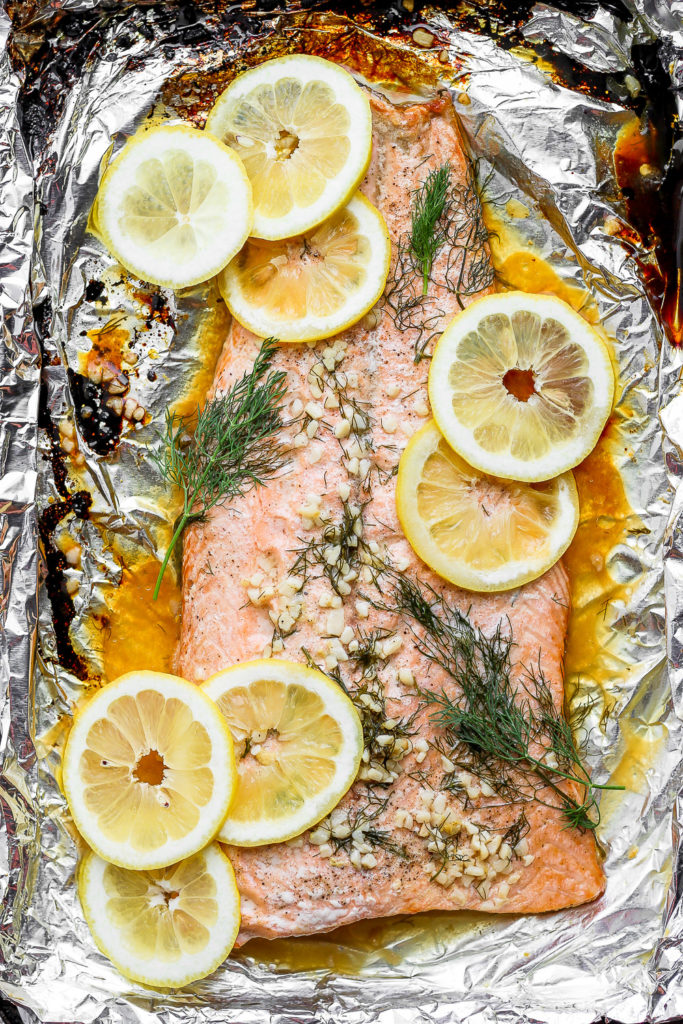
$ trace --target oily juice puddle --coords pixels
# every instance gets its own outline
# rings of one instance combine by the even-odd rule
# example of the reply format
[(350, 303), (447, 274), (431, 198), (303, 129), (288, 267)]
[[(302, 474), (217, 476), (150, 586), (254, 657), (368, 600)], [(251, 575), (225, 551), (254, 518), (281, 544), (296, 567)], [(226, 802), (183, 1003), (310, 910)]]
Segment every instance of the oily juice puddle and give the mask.
[(503, 928), (512, 917), (508, 915), (493, 915), (471, 911), (446, 912), (431, 911), (418, 914), (364, 921), (315, 936), (273, 940), (253, 939), (231, 956), (236, 959), (255, 960), (280, 971), (328, 971), (352, 976), (370, 972), (377, 974), (415, 962), (428, 962), (453, 951), (455, 946), (493, 929)]
[(102, 657), (106, 678), (110, 681), (127, 672), (135, 670), (146, 670), (173, 673), (173, 654), (179, 635), (181, 599), (180, 587), (169, 572), (165, 573), (157, 601), (153, 602), (152, 597), (160, 565), (155, 559), (144, 559), (130, 567), (124, 566), (120, 585), (113, 589), (107, 601), (108, 608), (102, 644)]
[[(157, 602), (152, 597), (160, 563), (141, 548), (136, 556), (129, 551), (124, 556), (114, 550), (113, 555), (121, 566), (122, 576), (119, 586), (108, 588), (103, 595), (107, 610), (88, 627), (98, 634), (97, 648), (101, 646), (104, 678), (109, 681), (128, 671), (143, 669), (173, 672), (173, 655), (179, 639), (181, 598), (180, 587), (172, 565), (166, 570)], [(228, 313), (222, 301), (212, 294), (212, 301), (208, 301), (192, 347), (201, 354), (172, 407), (172, 411), (181, 416), (190, 416), (204, 401), (213, 379), (214, 369), (228, 330)], [(180, 510), (180, 499), (174, 495), (165, 497), (163, 510), (165, 525), (159, 528), (158, 544), (162, 549), (170, 541), (174, 521)], [(108, 332), (107, 356), (115, 365), (120, 364), (121, 350), (116, 348), (112, 332)], [(122, 346), (128, 344), (128, 332), (116, 331), (116, 341)], [(92, 353), (83, 353), (82, 360), (86, 364)]]

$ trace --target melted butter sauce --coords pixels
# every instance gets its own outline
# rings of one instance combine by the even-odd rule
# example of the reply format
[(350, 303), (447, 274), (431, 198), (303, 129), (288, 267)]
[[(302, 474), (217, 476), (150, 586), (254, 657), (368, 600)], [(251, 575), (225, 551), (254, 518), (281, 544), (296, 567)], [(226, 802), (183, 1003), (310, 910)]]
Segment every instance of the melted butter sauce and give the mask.
[[(174, 578), (173, 565), (168, 565), (157, 600), (153, 601), (152, 596), (160, 564), (140, 549), (138, 556), (127, 553), (125, 559), (116, 556), (122, 568), (121, 583), (106, 596), (108, 609), (103, 644), (103, 656), (106, 679), (111, 680), (126, 672), (144, 668), (172, 672), (174, 653), (179, 641), (181, 597), (180, 582)], [(191, 415), (205, 400), (213, 379), (215, 366), (228, 331), (229, 315), (224, 304), (213, 289), (194, 344), (202, 354), (202, 359), (172, 408), (173, 412), (183, 416)], [(161, 530), (160, 541), (162, 547), (170, 542), (174, 521), (181, 508), (180, 495), (176, 494), (163, 499), (167, 525)]]
[(611, 455), (611, 442), (615, 429), (613, 420), (608, 423), (595, 449), (574, 472), (580, 499), (580, 522), (575, 538), (564, 557), (564, 563), (570, 576), (572, 595), (572, 609), (567, 640), (565, 670), (570, 699), (575, 690), (590, 681), (589, 689), (598, 687), (604, 700), (609, 703), (608, 690), (616, 677), (623, 674), (624, 668), (608, 618), (608, 606), (628, 602), (632, 594), (634, 583), (618, 583), (610, 573), (608, 566), (610, 554), (617, 545), (624, 542), (631, 531), (639, 526), (625, 496), (620, 475), (614, 466)]
[(105, 597), (108, 608), (102, 644), (102, 653), (105, 677), (110, 681), (127, 672), (134, 670), (173, 671), (173, 655), (179, 632), (181, 600), (180, 588), (170, 572), (165, 572), (157, 602), (151, 600), (160, 564), (154, 559), (148, 558), (138, 562), (131, 567), (123, 567), (121, 584)]
[(233, 958), (255, 960), (274, 969), (292, 971), (331, 971), (338, 974), (357, 975), (381, 974), (389, 967), (427, 963), (454, 949), (459, 943), (469, 941), (491, 929), (503, 927), (512, 919), (511, 915), (494, 915), (469, 911), (448, 912), (430, 911), (425, 913), (370, 920), (339, 928), (328, 934), (290, 939), (254, 939), (232, 954)]

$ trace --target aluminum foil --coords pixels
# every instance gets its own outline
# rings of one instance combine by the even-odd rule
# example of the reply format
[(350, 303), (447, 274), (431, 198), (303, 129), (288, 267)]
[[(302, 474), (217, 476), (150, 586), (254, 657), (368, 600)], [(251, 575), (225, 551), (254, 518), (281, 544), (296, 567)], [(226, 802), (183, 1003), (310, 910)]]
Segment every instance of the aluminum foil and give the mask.
[[(0, 394), (0, 665), (4, 684), (0, 707), (0, 894), (0, 991), (20, 1005), (24, 1020), (286, 1022), (544, 1021), (577, 1024), (606, 1016), (625, 1022), (663, 1021), (683, 1014), (680, 828), (683, 734), (683, 399), (678, 393), (683, 353), (668, 344), (644, 289), (641, 269), (650, 256), (635, 245), (615, 183), (611, 152), (634, 115), (624, 107), (560, 86), (523, 53), (456, 26), (442, 10), (428, 11), (408, 34), (388, 24), (380, 34), (361, 10), (356, 23), (320, 10), (271, 14), (208, 6), (190, 39), (170, 10), (134, 5), (108, 12), (93, 0), (63, 0), (100, 39), (68, 84), (56, 124), (28, 158), (16, 111), (21, 78), (5, 57), (0, 68), (0, 274), (2, 327)], [(156, 318), (87, 226), (101, 167), (147, 117), (196, 116), (191, 76), (229, 73), (235, 61), (273, 47), (390, 57), (412, 92), (432, 89), (436, 76), (450, 89), (468, 138), (497, 237), (500, 276), (510, 271), (509, 255), (527, 250), (598, 313), (619, 365), (620, 397), (605, 445), (619, 473), (630, 510), (615, 524), (584, 510), (584, 531), (618, 527), (600, 592), (601, 648), (566, 681), (574, 701), (593, 700), (586, 730), (587, 760), (598, 781), (619, 780), (627, 790), (603, 795), (599, 837), (606, 854), (607, 891), (589, 906), (541, 916), (422, 915), (291, 942), (248, 944), (209, 979), (178, 992), (157, 992), (127, 981), (96, 951), (80, 911), (73, 880), (79, 849), (59, 787), (59, 747), (69, 715), (87, 683), (102, 670), (102, 643), (91, 626), (107, 609), (121, 576), (122, 552), (163, 550), (173, 514), (144, 455), (164, 408), (182, 397), (184, 381), (201, 372), (208, 357), (199, 339), (215, 334), (206, 285), (173, 295), (158, 289)], [(113, 454), (95, 455), (76, 432), (83, 464), (71, 463), (70, 490), (89, 494), (89, 516), (64, 518), (82, 556), (62, 582), (74, 580), (71, 658), (54, 628), (44, 570), (37, 605), (38, 560), (36, 513), (65, 500), (54, 454), (61, 424), (74, 421), (69, 371), (80, 371), (94, 332), (111, 323), (138, 339), (129, 393), (147, 412), (138, 430), (129, 421)], [(539, 4), (524, 28), (527, 40), (548, 42), (594, 71), (616, 72), (630, 67), (632, 43), (658, 37), (675, 91), (683, 84), (678, 49), (683, 41), (680, 11), (667, 0), (638, 0), (637, 18), (627, 23), (598, 11), (590, 22)], [(32, 32), (55, 17), (56, 3), (38, 3), (20, 13), (14, 52), (31, 53)], [(44, 413), (38, 433), (39, 337), (42, 348)], [(107, 281), (106, 302), (95, 300), (87, 288), (91, 280)], [(12, 28), (3, 18), (3, 44)]]

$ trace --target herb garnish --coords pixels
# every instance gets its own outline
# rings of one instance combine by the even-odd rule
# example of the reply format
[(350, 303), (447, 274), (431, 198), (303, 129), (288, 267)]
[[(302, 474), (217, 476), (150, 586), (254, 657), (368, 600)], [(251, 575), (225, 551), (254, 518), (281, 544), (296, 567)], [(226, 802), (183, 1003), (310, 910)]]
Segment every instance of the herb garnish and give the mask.
[(446, 206), (450, 180), (450, 164), (444, 163), (437, 169), (432, 170), (415, 194), (412, 211), (410, 239), (410, 248), (417, 264), (421, 270), (423, 283), (422, 294), (427, 295), (430, 275), (434, 259), (445, 238), (444, 226), (441, 222)]
[(251, 369), (223, 395), (218, 395), (197, 410), (194, 423), (167, 411), (163, 446), (159, 452), (149, 452), (165, 480), (178, 486), (183, 494), (183, 509), (177, 520), (172, 538), (160, 568), (153, 596), (157, 598), (164, 573), (171, 555), (185, 527), (192, 522), (203, 521), (212, 508), (244, 493), (252, 487), (261, 484), (283, 465), (283, 453), (274, 436), (283, 425), (281, 404), (286, 389), (284, 372), (270, 369), (277, 342), (271, 338), (264, 341)]
[[(489, 234), (483, 219), (480, 195), (486, 188), (488, 179), (478, 184), (478, 167), (476, 163), (468, 163), (464, 181), (454, 182), (450, 174), (442, 211), (431, 236), (433, 250), (427, 278), (438, 253), (442, 248), (445, 254), (443, 272), (439, 274), (440, 282), (447, 291), (454, 295), (460, 306), (464, 309), (464, 298), (476, 294), (491, 284), (494, 279), (488, 244)], [(443, 329), (445, 319), (448, 313), (425, 288), (425, 265), (421, 261), (420, 237), (426, 241), (429, 256), (429, 232), (425, 230), (426, 218), (418, 230), (417, 253), (413, 246), (414, 226), (398, 239), (395, 266), (386, 291), (386, 306), (398, 330), (410, 338), (414, 347), (416, 363), (429, 354), (430, 346)], [(414, 220), (420, 206), (420, 196), (426, 197), (428, 177), (421, 189), (417, 191), (414, 210)], [(435, 211), (435, 202), (423, 203)]]
[(354, 815), (349, 817), (348, 823), (352, 833), (347, 837), (335, 837), (332, 833), (330, 840), (337, 853), (340, 849), (349, 848), (353, 842), (353, 833), (362, 832), (363, 840), (367, 842), (374, 847), (380, 848), (404, 860), (410, 859), (405, 846), (394, 841), (391, 837), (391, 833), (385, 829), (375, 828), (371, 825), (386, 809), (389, 802), (388, 798), (369, 787), (365, 806), (356, 810)]
[[(350, 588), (344, 588), (343, 576), (360, 564), (361, 553), (368, 549), (362, 535), (362, 516), (363, 506), (352, 505), (346, 500), (342, 504), (342, 519), (338, 522), (326, 522), (321, 536), (308, 539), (301, 547), (293, 550), (297, 557), (289, 571), (294, 576), (303, 576), (305, 581), (325, 576), (334, 591), (341, 596), (350, 592)], [(329, 560), (331, 550), (336, 554), (334, 560)]]
[[(455, 683), (457, 696), (421, 688), (419, 692), (425, 706), (432, 708), (432, 720), (445, 731), (438, 748), (456, 767), (469, 771), (510, 802), (523, 803), (534, 800), (551, 807), (544, 795), (553, 792), (569, 825), (586, 830), (594, 830), (599, 822), (599, 811), (594, 791), (624, 788), (594, 783), (583, 765), (569, 724), (554, 704), (548, 685), (540, 669), (527, 669), (527, 680), (516, 687), (511, 678), (511, 639), (500, 625), (491, 638), (473, 626), (461, 612), (447, 605), (434, 589), (387, 568), (383, 573), (394, 582), (389, 601), (373, 602), (376, 608), (410, 616), (422, 630), (413, 631), (416, 649), (428, 660), (440, 666)], [(445, 788), (458, 788), (455, 772), (443, 779)], [(564, 781), (579, 787), (580, 798), (567, 791)]]

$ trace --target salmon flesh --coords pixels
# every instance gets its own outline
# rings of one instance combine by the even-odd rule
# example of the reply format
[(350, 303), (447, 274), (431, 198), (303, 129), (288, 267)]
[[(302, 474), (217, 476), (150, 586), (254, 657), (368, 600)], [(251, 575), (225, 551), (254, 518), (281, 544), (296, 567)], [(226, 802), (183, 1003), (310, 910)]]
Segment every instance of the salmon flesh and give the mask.
[[(453, 106), (447, 97), (397, 107), (373, 95), (373, 157), (361, 190), (383, 213), (392, 239), (392, 269), (383, 301), (359, 323), (332, 340), (314, 345), (280, 345), (273, 364), (287, 373), (288, 457), (284, 470), (267, 484), (211, 512), (208, 520), (189, 529), (184, 544), (182, 633), (176, 664), (183, 676), (198, 681), (234, 663), (266, 656), (313, 662), (345, 682), (370, 728), (360, 776), (327, 822), (296, 840), (258, 848), (228, 848), (242, 899), (241, 943), (254, 936), (274, 937), (316, 933), (364, 919), (436, 909), (467, 909), (504, 913), (550, 911), (583, 903), (599, 896), (605, 883), (592, 833), (568, 826), (553, 795), (518, 806), (471, 773), (452, 765), (438, 747), (443, 736), (415, 689), (453, 690), (449, 675), (415, 646), (415, 622), (391, 607), (389, 583), (378, 580), (371, 563), (375, 559), (427, 587), (489, 638), (500, 628), (511, 640), (512, 679), (521, 684), (529, 667), (543, 674), (554, 708), (563, 707), (563, 660), (570, 601), (567, 574), (559, 563), (538, 580), (505, 594), (473, 594), (446, 584), (416, 558), (400, 529), (395, 506), (396, 469), (403, 447), (428, 416), (427, 359), (415, 361), (463, 305), (492, 289), (492, 272), (476, 194)], [(446, 162), (450, 165), (453, 201), (448, 242), (434, 264), (427, 298), (410, 266), (406, 245), (411, 219), (411, 196), (430, 172)], [(261, 341), (233, 322), (217, 367), (213, 391), (226, 389), (250, 369)], [(347, 539), (340, 565), (324, 570), (325, 555), (342, 536)], [(348, 435), (338, 427), (343, 417), (352, 423)], [(445, 776), (458, 783), (444, 788)]]

